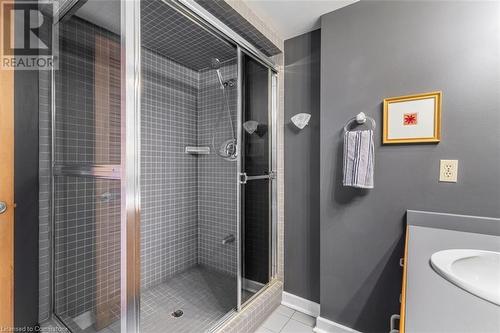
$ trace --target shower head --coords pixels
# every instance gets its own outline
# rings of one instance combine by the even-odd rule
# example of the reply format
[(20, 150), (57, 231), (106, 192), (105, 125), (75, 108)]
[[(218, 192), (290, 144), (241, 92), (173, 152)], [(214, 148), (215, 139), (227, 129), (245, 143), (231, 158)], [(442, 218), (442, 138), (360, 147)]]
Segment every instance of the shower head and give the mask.
[(215, 70), (218, 70), (221, 66), (220, 60), (217, 58), (211, 58), (210, 63), (210, 67)]
[(220, 88), (224, 90), (224, 82), (221, 74), (220, 71), (221, 64), (219, 59), (217, 58), (211, 58), (210, 65), (211, 69), (215, 70), (220, 84)]

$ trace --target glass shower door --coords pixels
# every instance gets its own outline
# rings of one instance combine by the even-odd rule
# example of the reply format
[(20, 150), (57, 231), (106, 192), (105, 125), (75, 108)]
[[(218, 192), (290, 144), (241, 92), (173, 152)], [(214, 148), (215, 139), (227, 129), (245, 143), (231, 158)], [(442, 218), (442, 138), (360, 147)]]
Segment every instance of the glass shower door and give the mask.
[(133, 23), (140, 1), (100, 0), (72, 0), (54, 19), (54, 30), (59, 41), (58, 67), (52, 74), (51, 156), (52, 238), (52, 306), (55, 316), (73, 332), (135, 332), (137, 324), (134, 282), (136, 252), (135, 247), (137, 199), (136, 129), (136, 79)]
[[(121, 159), (121, 78), (120, 1), (97, 1), (80, 3), (54, 26), (59, 30), (59, 68), (53, 72), (52, 156), (53, 272), (53, 309), (58, 318), (74, 332), (98, 332), (104, 329), (120, 330), (121, 306), (121, 185), (120, 181)], [(104, 20), (96, 13), (104, 6), (110, 20)]]
[(243, 73), (242, 82), (242, 93), (241, 166), (240, 180), (241, 186), (241, 225), (240, 229), (241, 245), (241, 303), (245, 303), (268, 283), (272, 276), (272, 237), (273, 233), (272, 224), (272, 195), (274, 172), (272, 163), (273, 123), (272, 115), (271, 70), (249, 56), (244, 54), (241, 63)]

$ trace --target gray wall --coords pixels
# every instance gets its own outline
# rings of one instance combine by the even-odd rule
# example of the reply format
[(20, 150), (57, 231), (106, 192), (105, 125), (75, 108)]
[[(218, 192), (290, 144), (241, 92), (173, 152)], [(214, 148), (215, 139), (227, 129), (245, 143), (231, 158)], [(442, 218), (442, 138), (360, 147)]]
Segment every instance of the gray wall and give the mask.
[[(322, 17), (321, 61), (321, 316), (364, 332), (387, 332), (389, 328), (389, 315), (399, 312), (399, 296), (401, 284), (401, 271), (397, 261), (402, 255), (402, 240), (406, 209), (415, 209), (496, 217), (500, 216), (500, 143), (499, 136), (500, 110), (500, 30), (499, 3), (459, 2), (394, 2), (362, 1), (328, 14)], [(434, 90), (443, 90), (442, 119), (442, 141), (438, 144), (381, 146), (381, 103), (383, 98)], [(361, 111), (377, 119), (374, 190), (356, 190), (342, 187), (342, 147), (341, 132), (345, 121)], [(439, 159), (459, 159), (458, 184), (438, 183)]]
[[(285, 218), (286, 222), (285, 235), (285, 286), (285, 291), (319, 303), (320, 299), (320, 289), (319, 280), (320, 266), (319, 259), (320, 253), (319, 230), (320, 226), (319, 209), (319, 183), (320, 159), (319, 155), (320, 133), (319, 129), (320, 113), (320, 54), (321, 30), (317, 30), (285, 41), (285, 130), (284, 134), (285, 146), (284, 154), (286, 170), (285, 175)], [(291, 123), (290, 118), (300, 112), (306, 112), (312, 115), (309, 125), (300, 131)]]

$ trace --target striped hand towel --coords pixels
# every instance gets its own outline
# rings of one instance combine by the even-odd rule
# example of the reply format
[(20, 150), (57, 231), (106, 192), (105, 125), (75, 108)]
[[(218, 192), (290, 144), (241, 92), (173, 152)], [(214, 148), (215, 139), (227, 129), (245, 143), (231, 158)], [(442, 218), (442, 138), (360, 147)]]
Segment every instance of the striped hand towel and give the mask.
[(343, 185), (353, 187), (370, 189), (374, 187), (373, 182), (374, 160), (374, 155), (373, 130), (364, 130), (362, 131), (347, 131), (344, 135), (344, 149), (343, 172)]

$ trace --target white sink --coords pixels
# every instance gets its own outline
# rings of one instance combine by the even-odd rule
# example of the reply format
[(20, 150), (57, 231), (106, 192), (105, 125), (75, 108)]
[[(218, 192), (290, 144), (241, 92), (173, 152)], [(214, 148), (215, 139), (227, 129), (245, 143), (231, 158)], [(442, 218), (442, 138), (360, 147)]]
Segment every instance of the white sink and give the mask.
[(449, 281), (463, 289), (477, 296), (500, 306), (500, 253), (498, 252), (468, 249), (450, 249), (433, 253), (431, 257), (431, 265), (435, 271)]

